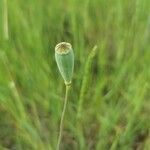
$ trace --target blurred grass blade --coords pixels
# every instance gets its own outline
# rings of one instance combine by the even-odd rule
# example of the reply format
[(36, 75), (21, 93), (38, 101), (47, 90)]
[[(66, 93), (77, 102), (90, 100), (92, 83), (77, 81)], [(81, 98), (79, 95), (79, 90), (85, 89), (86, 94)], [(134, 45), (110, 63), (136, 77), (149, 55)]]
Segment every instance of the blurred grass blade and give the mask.
[(79, 100), (77, 110), (77, 118), (78, 120), (81, 116), (82, 112), (82, 107), (84, 100), (84, 98), (88, 84), (88, 82), (90, 74), (90, 69), (92, 61), (96, 53), (97, 47), (98, 46), (94, 46), (94, 47), (90, 53), (88, 57), (87, 61), (85, 65), (84, 73), (83, 77), (82, 84), (80, 92)]
[(4, 39), (7, 40), (9, 39), (9, 35), (8, 22), (8, 11), (7, 0), (3, 0), (3, 7), (4, 5), (3, 10), (3, 16), (4, 14), (3, 19), (3, 29), (4, 35)]

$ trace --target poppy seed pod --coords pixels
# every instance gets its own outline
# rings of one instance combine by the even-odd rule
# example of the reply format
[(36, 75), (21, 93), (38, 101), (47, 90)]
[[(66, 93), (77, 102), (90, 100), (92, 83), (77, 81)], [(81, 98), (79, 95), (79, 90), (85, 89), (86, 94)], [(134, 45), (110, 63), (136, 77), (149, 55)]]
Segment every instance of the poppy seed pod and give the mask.
[(73, 76), (74, 62), (74, 55), (72, 47), (70, 43), (62, 42), (58, 44), (57, 44), (55, 48), (55, 57), (58, 68), (64, 80), (66, 85), (67, 85), (71, 84), (72, 74)]

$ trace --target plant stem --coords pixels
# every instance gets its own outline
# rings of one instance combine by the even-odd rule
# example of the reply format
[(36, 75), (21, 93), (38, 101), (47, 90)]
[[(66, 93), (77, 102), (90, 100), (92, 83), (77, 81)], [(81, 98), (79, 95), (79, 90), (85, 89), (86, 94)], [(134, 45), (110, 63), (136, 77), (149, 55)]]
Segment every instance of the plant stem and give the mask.
[(66, 107), (68, 99), (68, 95), (70, 87), (70, 85), (66, 85), (65, 99), (63, 109), (61, 116), (60, 124), (59, 133), (57, 145), (57, 150), (59, 150), (62, 136), (63, 127), (64, 117), (66, 109)]

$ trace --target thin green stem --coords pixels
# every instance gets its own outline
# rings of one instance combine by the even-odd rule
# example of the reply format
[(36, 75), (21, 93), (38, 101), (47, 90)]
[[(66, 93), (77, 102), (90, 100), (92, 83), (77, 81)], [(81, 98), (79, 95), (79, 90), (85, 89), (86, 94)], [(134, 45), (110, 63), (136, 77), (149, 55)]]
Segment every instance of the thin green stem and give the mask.
[(64, 117), (66, 109), (66, 107), (68, 99), (68, 95), (70, 87), (70, 85), (66, 85), (65, 99), (63, 109), (61, 116), (60, 124), (59, 133), (57, 145), (57, 150), (59, 150), (62, 136), (63, 127)]

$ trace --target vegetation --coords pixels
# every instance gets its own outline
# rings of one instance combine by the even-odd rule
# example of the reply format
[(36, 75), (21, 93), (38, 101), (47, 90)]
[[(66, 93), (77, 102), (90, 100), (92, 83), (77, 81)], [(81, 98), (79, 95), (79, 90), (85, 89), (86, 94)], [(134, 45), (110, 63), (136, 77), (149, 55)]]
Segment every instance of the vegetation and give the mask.
[(52, 150), (56, 149), (60, 121), (64, 99), (65, 86), (58, 70), (55, 59), (55, 45), (61, 41), (65, 41), (71, 43), (75, 54), (75, 65), (73, 78), (68, 100), (67, 108), (64, 120), (62, 139), (60, 147), (61, 150), (129, 150), (148, 150), (150, 146), (149, 128), (150, 88), (150, 0), (100, 0), (66, 0), (62, 1), (50, 0), (1, 0), (0, 3), (0, 149), (5, 150)]

